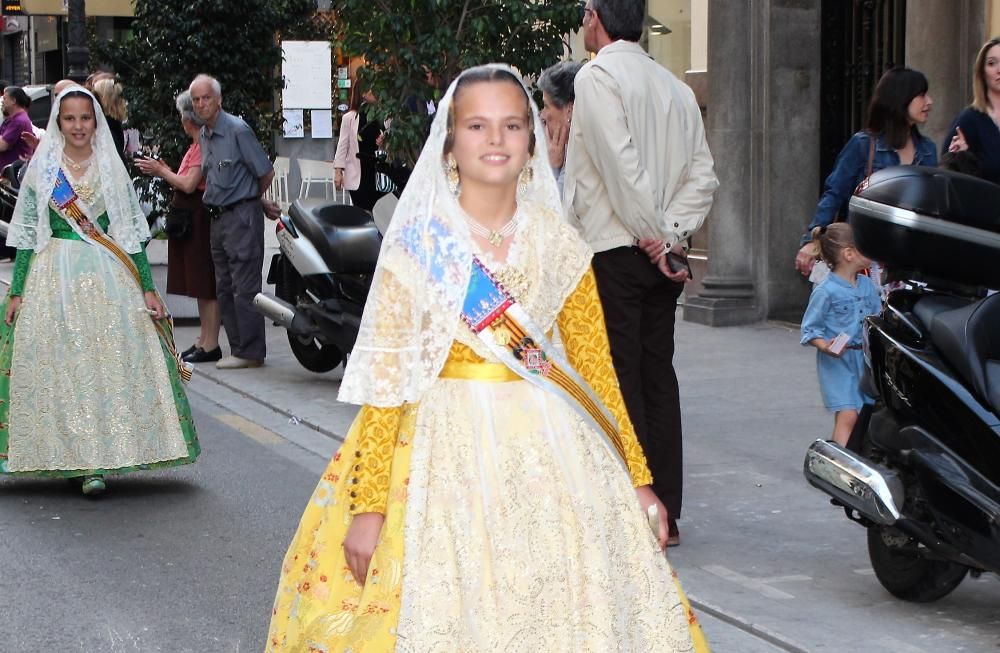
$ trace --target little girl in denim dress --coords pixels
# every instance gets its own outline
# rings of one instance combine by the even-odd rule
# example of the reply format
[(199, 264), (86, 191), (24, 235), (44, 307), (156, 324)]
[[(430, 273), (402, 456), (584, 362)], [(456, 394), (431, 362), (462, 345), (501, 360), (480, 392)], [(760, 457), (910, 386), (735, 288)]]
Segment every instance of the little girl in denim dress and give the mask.
[[(851, 228), (847, 223), (835, 223), (825, 227), (817, 227), (812, 231), (813, 240), (818, 243), (821, 256), (831, 269), (831, 273), (820, 283), (814, 287), (801, 324), (801, 344), (817, 347), (817, 372), (823, 401), (827, 410), (836, 413), (832, 439), (838, 444), (846, 446), (862, 405), (874, 401), (859, 388), (864, 365), (861, 341), (864, 317), (880, 312), (881, 303), (877, 285), (867, 276), (860, 273), (871, 266), (871, 261), (856, 249)], [(833, 342), (841, 333), (847, 336), (846, 346), (838, 350)]]

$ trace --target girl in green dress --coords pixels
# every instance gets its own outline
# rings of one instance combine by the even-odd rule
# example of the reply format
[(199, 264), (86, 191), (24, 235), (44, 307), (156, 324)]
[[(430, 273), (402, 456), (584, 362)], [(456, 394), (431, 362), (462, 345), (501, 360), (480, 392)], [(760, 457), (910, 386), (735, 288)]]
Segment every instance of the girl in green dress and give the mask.
[(81, 87), (71, 87), (58, 96), (46, 131), (28, 167), (11, 223), (7, 242), (17, 249), (15, 269), (0, 328), (0, 474), (63, 477), (80, 481), (85, 495), (104, 491), (106, 474), (193, 463), (200, 450), (181, 378), (191, 373), (177, 363), (167, 312), (155, 289), (142, 245), (150, 235), (129, 176), (116, 152), (111, 133), (98, 101)]

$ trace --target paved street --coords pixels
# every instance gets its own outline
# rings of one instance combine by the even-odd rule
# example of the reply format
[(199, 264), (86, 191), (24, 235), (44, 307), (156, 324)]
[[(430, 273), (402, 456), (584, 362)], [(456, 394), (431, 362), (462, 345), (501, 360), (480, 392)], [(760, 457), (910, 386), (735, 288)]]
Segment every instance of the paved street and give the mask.
[[(319, 376), (305, 371), (292, 359), (282, 330), (269, 326), (269, 363), (261, 370), (224, 372), (201, 366), (189, 389), (204, 450), (198, 464), (166, 472), (110, 479), (108, 495), (96, 501), (81, 498), (62, 481), (0, 480), (0, 595), (0, 652), (99, 651), (243, 652), (261, 650), (282, 555), (309, 493), (356, 410), (335, 402), (339, 371)], [(827, 436), (830, 421), (820, 406), (811, 353), (797, 345), (797, 329), (774, 324), (717, 329), (679, 322), (677, 368), (681, 377), (686, 437), (686, 502), (681, 526), (682, 546), (669, 551), (717, 653), (835, 652), (898, 653), (979, 652), (1000, 650), (1000, 583), (994, 576), (966, 580), (952, 596), (927, 606), (893, 600), (878, 584), (868, 566), (863, 531), (806, 484), (800, 471), (804, 449), (813, 438)], [(195, 327), (180, 327), (177, 341), (184, 347), (195, 336)], [(0, 277), (9, 276), (9, 266), (0, 266)]]

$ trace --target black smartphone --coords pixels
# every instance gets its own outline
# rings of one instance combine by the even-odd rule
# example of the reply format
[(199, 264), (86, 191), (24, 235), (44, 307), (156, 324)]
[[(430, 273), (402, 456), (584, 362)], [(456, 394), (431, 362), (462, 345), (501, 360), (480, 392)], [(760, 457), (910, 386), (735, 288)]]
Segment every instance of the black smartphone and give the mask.
[(672, 251), (668, 251), (666, 255), (668, 266), (672, 272), (677, 273), (683, 271), (687, 271), (689, 279), (694, 279), (687, 256), (683, 256)]

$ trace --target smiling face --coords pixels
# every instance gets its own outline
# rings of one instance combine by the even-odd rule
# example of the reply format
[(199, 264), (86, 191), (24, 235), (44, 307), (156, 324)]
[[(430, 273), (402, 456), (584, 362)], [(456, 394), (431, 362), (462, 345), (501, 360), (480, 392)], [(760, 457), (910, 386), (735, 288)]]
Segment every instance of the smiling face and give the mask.
[(516, 187), (518, 177), (529, 158), (533, 131), (530, 108), (524, 91), (517, 82), (499, 81), (476, 82), (461, 88), (456, 94), (451, 109), (454, 113), (452, 154), (457, 162), (463, 193), (476, 188)]
[(926, 124), (933, 102), (931, 97), (927, 92), (916, 96), (912, 99), (908, 106), (908, 118), (912, 124), (921, 125)]
[(81, 150), (89, 148), (96, 129), (96, 119), (93, 104), (90, 98), (86, 96), (75, 96), (65, 98), (61, 101), (59, 110), (58, 121), (59, 127), (69, 147)]

